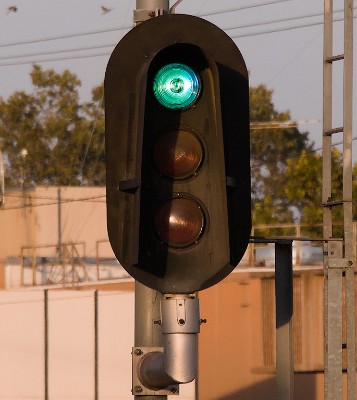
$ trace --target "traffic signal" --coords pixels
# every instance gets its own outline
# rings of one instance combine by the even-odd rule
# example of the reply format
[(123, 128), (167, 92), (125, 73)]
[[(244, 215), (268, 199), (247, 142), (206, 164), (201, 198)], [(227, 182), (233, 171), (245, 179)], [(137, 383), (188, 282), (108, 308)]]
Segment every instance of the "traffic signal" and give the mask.
[(248, 74), (242, 55), (234, 43), (221, 29), (202, 19), (187, 15), (165, 15), (145, 21), (130, 31), (117, 45), (108, 63), (105, 79), (105, 102), (107, 181), (107, 219), (109, 238), (115, 255), (130, 275), (140, 282), (163, 293), (191, 293), (208, 287), (218, 282), (231, 272), (243, 256), (248, 243), (251, 227), (249, 131), (249, 97)]

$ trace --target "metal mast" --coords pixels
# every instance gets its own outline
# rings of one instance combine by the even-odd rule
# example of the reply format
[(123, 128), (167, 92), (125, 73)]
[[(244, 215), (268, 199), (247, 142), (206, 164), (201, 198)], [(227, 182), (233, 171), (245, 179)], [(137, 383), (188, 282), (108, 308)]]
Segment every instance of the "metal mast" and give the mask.
[[(323, 75), (323, 185), (322, 194), (323, 208), (324, 268), (324, 311), (325, 333), (325, 378), (324, 391), (326, 400), (342, 400), (343, 348), (346, 353), (347, 385), (347, 399), (352, 400), (356, 399), (355, 330), (354, 270), (353, 260), (352, 225), (352, 82), (353, 68), (353, 0), (344, 0), (344, 54), (338, 55), (333, 55), (333, 0), (324, 0), (324, 52)], [(342, 199), (334, 199), (332, 192), (332, 135), (341, 131), (343, 135), (343, 192)], [(343, 84), (343, 127), (333, 127), (333, 95), (332, 91), (333, 73), (333, 63), (340, 60), (344, 61)], [(334, 237), (334, 230), (333, 209), (337, 206), (343, 207), (343, 238)], [(343, 335), (344, 325), (346, 334)]]
[[(161, 293), (146, 287), (135, 280), (135, 331), (134, 344), (136, 347), (143, 346), (162, 346), (163, 340), (161, 328), (157, 323), (160, 318), (160, 303), (163, 297)], [(169, 0), (136, 0), (136, 10), (134, 10), (134, 26), (146, 20), (169, 12)], [(141, 396), (141, 387), (133, 387), (134, 399), (139, 400), (145, 398), (145, 400), (166, 400), (167, 396), (152, 395), (150, 396)]]

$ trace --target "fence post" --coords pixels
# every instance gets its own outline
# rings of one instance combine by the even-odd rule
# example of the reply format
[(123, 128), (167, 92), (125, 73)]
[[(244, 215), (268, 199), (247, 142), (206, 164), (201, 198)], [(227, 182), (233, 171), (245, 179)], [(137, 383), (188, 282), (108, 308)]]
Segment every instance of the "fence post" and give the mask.
[(277, 240), (275, 243), (275, 283), (276, 305), (276, 365), (277, 397), (278, 400), (293, 400), (294, 363), (293, 350), (293, 280), (292, 257), (292, 240)]
[(49, 336), (48, 338), (49, 331), (48, 310), (48, 289), (45, 289), (44, 292), (44, 400), (48, 400), (48, 357), (49, 351), (48, 353), (49, 345)]

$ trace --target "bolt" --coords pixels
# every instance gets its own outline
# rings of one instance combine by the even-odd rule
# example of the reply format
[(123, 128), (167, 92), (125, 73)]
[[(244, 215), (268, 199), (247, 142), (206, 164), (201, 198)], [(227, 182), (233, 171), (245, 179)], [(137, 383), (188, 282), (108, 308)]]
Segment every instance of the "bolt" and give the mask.
[(137, 356), (141, 356), (143, 353), (141, 349), (135, 349), (134, 354)]
[(180, 324), (178, 325), (184, 325), (185, 324), (185, 320), (183, 319), (179, 319), (178, 323)]
[(141, 393), (143, 390), (141, 386), (135, 386), (134, 388), (134, 392), (139, 393)]
[(176, 387), (172, 387), (171, 390), (171, 392), (175, 394), (178, 393), (178, 389)]
[(348, 263), (349, 266), (352, 266), (353, 265), (353, 261), (349, 260)]

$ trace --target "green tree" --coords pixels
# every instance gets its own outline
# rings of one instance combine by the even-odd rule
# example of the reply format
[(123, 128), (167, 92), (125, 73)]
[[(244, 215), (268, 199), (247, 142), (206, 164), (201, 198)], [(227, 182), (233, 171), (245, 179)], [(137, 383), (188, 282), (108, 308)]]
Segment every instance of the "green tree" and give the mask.
[(6, 100), (0, 98), (0, 145), (6, 158), (8, 183), (16, 185), (22, 180), (29, 186), (40, 184), (75, 185), (82, 184), (103, 184), (105, 175), (104, 152), (104, 131), (103, 112), (100, 89), (96, 88), (93, 92), (93, 102), (86, 104), (80, 104), (78, 90), (81, 83), (76, 76), (67, 70), (62, 73), (57, 73), (52, 70), (44, 70), (39, 66), (35, 65), (30, 73), (34, 89), (32, 93), (16, 92)]
[[(286, 128), (282, 129), (251, 129), (251, 162), (252, 180), (253, 224), (259, 224), (285, 222), (293, 222), (293, 210), (284, 190), (287, 183), (287, 166), (288, 160), (299, 155), (304, 151), (310, 150), (313, 145), (309, 140), (307, 132), (301, 132), (296, 128)], [(290, 120), (290, 115), (289, 111), (279, 112), (276, 110), (272, 101), (272, 91), (267, 89), (263, 84), (258, 86), (250, 88), (250, 118), (252, 123), (257, 122), (265, 122), (267, 123)]]
[[(302, 224), (321, 224), (323, 211), (322, 202), (322, 156), (313, 152), (305, 152), (299, 156), (288, 160), (287, 167), (287, 184), (285, 187), (285, 191), (288, 200), (298, 211), (301, 217), (300, 220)], [(343, 180), (342, 173), (342, 155), (337, 149), (333, 149), (332, 156), (332, 198), (335, 200), (342, 199), (342, 184)], [(333, 210), (333, 218), (336, 223), (342, 222), (342, 207), (335, 207)], [(306, 232), (311, 233), (322, 238), (322, 233), (321, 229), (313, 229)]]
[[(81, 104), (78, 91), (81, 83), (76, 76), (67, 70), (61, 73), (34, 66), (31, 75), (33, 86), (33, 93), (16, 92), (6, 100), (0, 98), (0, 145), (4, 154), (7, 166), (7, 179), (9, 184), (18, 185), (23, 180), (26, 185), (47, 184), (74, 185), (83, 184), (105, 184), (103, 85), (93, 88), (91, 102)], [(309, 140), (307, 132), (300, 132), (297, 128), (267, 129), (251, 130), (251, 154), (253, 217), (253, 224), (268, 224), (284, 222), (292, 222), (297, 214), (301, 216), (301, 221), (309, 223), (321, 222), (321, 156), (311, 152), (313, 145)], [(291, 120), (289, 111), (280, 112), (276, 110), (272, 100), (273, 92), (263, 85), (250, 88), (250, 117), (252, 123), (259, 122), (270, 123)], [(341, 163), (339, 154), (335, 152), (333, 156), (334, 168), (334, 181), (342, 183), (340, 167)], [(354, 191), (357, 195), (357, 183), (354, 183)], [(338, 183), (334, 191), (342, 190)], [(357, 178), (357, 166), (353, 172)]]

